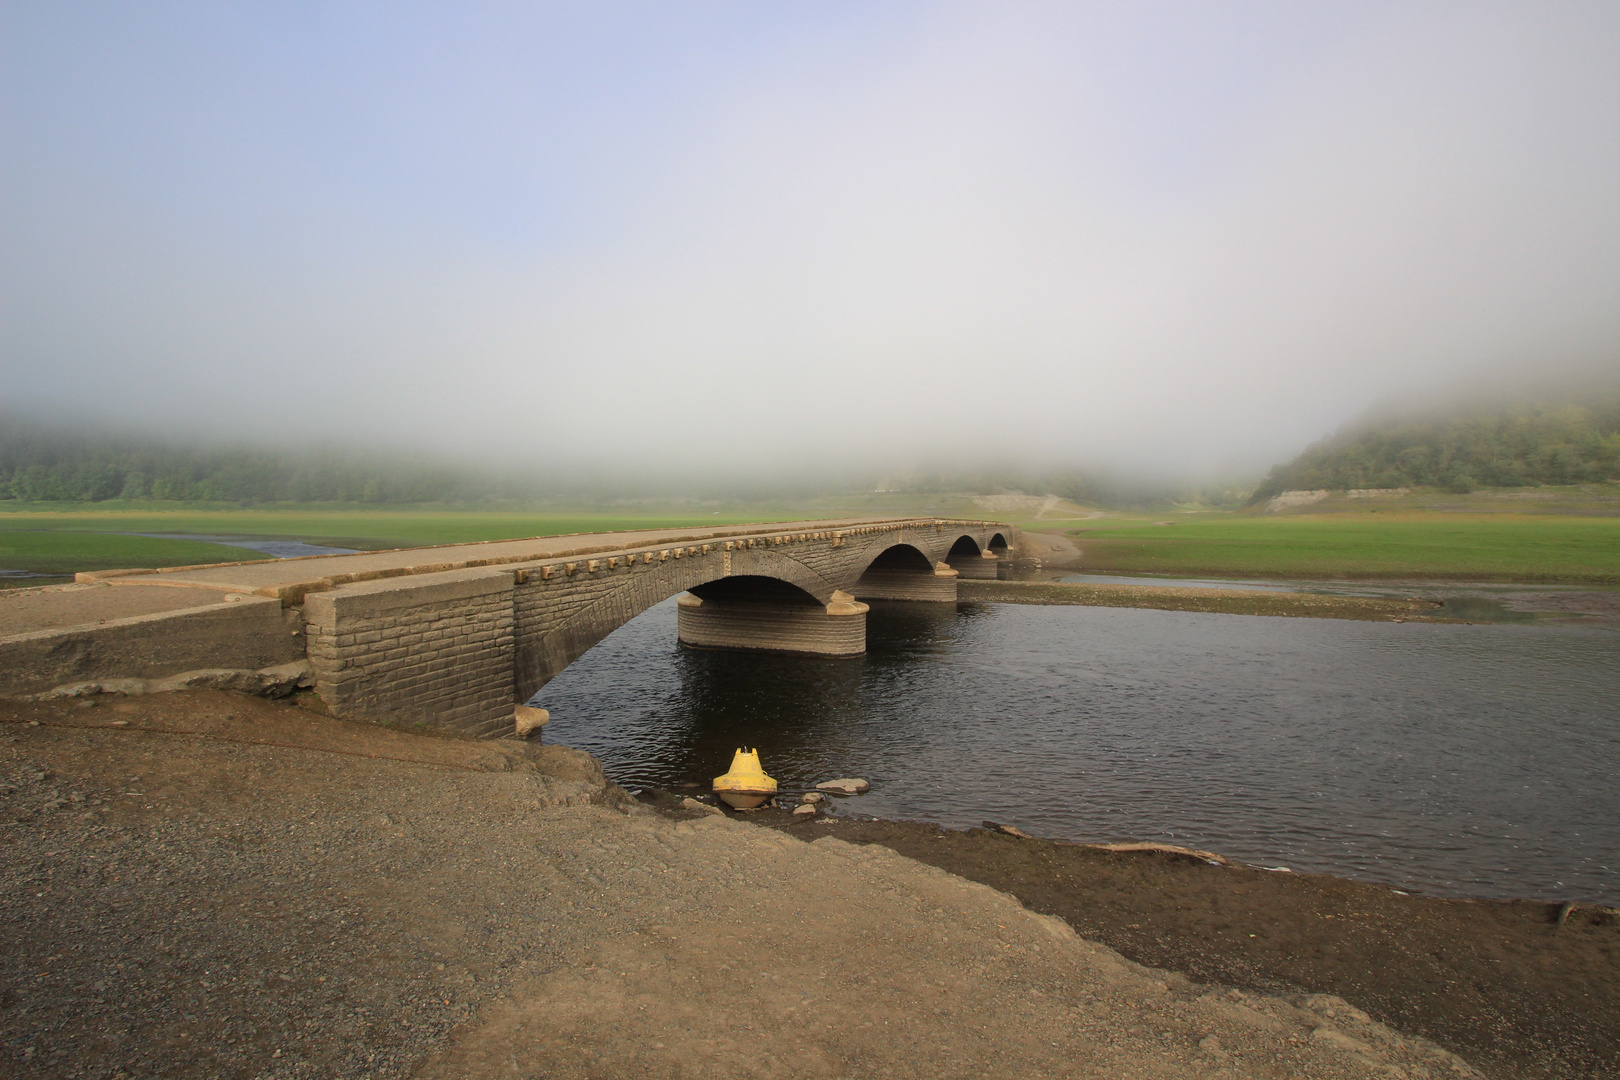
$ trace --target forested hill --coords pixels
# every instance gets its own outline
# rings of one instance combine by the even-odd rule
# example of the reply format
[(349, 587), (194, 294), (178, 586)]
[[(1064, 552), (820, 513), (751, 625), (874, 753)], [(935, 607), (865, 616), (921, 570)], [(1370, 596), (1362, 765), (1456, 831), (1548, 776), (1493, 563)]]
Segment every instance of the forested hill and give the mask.
[(1275, 467), (1249, 501), (1258, 502), (1288, 490), (1335, 490), (1432, 486), (1465, 492), (1484, 485), (1508, 487), (1605, 481), (1620, 478), (1620, 395), (1611, 393), (1580, 403), (1565, 401), (1507, 405), (1467, 412), (1362, 421), (1310, 447), (1291, 462)]
[(438, 502), (506, 496), (499, 481), (430, 462), (409, 462), (376, 454), (358, 455), (333, 451), (290, 452), (180, 445), (145, 437), (90, 433), (76, 434), (0, 414), (0, 500), (96, 502), (109, 500), (224, 501), (241, 503), (326, 501), (394, 503)]

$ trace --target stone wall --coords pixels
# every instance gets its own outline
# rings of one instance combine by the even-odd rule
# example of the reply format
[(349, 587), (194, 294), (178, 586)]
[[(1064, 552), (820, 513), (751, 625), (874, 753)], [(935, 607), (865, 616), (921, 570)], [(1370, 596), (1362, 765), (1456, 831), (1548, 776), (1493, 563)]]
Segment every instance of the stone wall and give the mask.
[(308, 654), (321, 698), (339, 715), (450, 728), (471, 734), (496, 734), (511, 729), (513, 705), (513, 614), (514, 572), (503, 568), (479, 568), (371, 581), (306, 596), (304, 610)]
[(256, 670), (297, 661), (305, 655), (297, 611), (284, 611), (279, 600), (235, 594), (216, 604), (114, 619), (92, 625), (66, 627), (0, 637), (0, 696), (39, 694), (65, 684), (106, 679), (160, 679), (198, 669), (230, 668)]

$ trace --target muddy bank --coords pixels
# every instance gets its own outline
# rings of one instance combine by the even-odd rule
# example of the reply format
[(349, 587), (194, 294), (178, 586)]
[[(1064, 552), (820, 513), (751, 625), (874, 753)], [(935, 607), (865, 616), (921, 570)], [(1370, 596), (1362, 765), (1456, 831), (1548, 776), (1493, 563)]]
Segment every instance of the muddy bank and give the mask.
[[(776, 810), (745, 815), (753, 823), (805, 837), (831, 835), (857, 844), (875, 844), (1011, 894), (1033, 910), (1061, 918), (1083, 935), (1117, 950), (1131, 960), (1203, 980), (1270, 994), (1320, 993), (1341, 997), (1392, 1027), (1425, 1036), (1468, 1059), (1494, 1077), (1609, 1078), (1620, 1059), (1620, 1027), (1613, 1018), (1620, 1001), (1620, 918), (1612, 910), (1578, 907), (1568, 912), (1546, 903), (1472, 901), (1401, 894), (1385, 886), (1235, 865), (1217, 866), (1192, 857), (1146, 852), (1119, 853), (984, 830), (954, 831), (923, 823), (835, 818), (797, 818)], [(838, 811), (858, 809), (859, 798), (839, 801)]]
[(1165, 610), (1292, 617), (1353, 619), (1372, 621), (1461, 621), (1445, 615), (1441, 602), (1422, 598), (1388, 598), (1201, 588), (1054, 582), (959, 580), (958, 601), (1147, 608)]
[(66, 1078), (550, 1077), (825, 1078), (1056, 1077), (1161, 1080), (1478, 1076), (1464, 1061), (1430, 1042), (1382, 1026), (1334, 997), (1254, 995), (1143, 968), (1005, 895), (871, 844), (851, 844), (802, 825), (803, 840), (700, 811), (667, 821), (606, 784), (591, 758), (562, 748), (438, 738), (331, 720), (288, 703), (206, 691), (0, 705), (0, 1075)]

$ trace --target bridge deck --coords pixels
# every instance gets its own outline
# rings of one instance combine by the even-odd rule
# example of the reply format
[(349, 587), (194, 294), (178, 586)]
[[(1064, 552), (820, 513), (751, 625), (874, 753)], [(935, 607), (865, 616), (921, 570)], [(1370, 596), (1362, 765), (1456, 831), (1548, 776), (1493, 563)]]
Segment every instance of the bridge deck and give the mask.
[(119, 570), (79, 574), (79, 581), (104, 581), (110, 584), (168, 585), (275, 596), (296, 604), (306, 593), (326, 590), (337, 584), (376, 578), (634, 550), (660, 546), (878, 526), (931, 526), (940, 519), (929, 517), (888, 518), (870, 517), (703, 527), (691, 526), (670, 529), (552, 536), (265, 561), (155, 570)]

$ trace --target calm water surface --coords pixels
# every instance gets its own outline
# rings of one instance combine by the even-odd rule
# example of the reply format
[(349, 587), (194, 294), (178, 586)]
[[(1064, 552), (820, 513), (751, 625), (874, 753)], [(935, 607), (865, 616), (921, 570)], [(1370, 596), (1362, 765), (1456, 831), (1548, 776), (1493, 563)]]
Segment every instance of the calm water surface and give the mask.
[(837, 811), (967, 826), (994, 819), (1047, 837), (1082, 840), (1158, 840), (1206, 848), (1252, 863), (1358, 877), (1436, 893), (1620, 902), (1620, 633), (1600, 628), (1394, 624), (1082, 607), (872, 604), (866, 658), (839, 661), (680, 649), (671, 600), (615, 632), (537, 695), (554, 716), (546, 739), (588, 750), (626, 787), (702, 785), (726, 769), (735, 746), (758, 745), (768, 770), (791, 792), (838, 775), (867, 777), (873, 793), (838, 803)]

